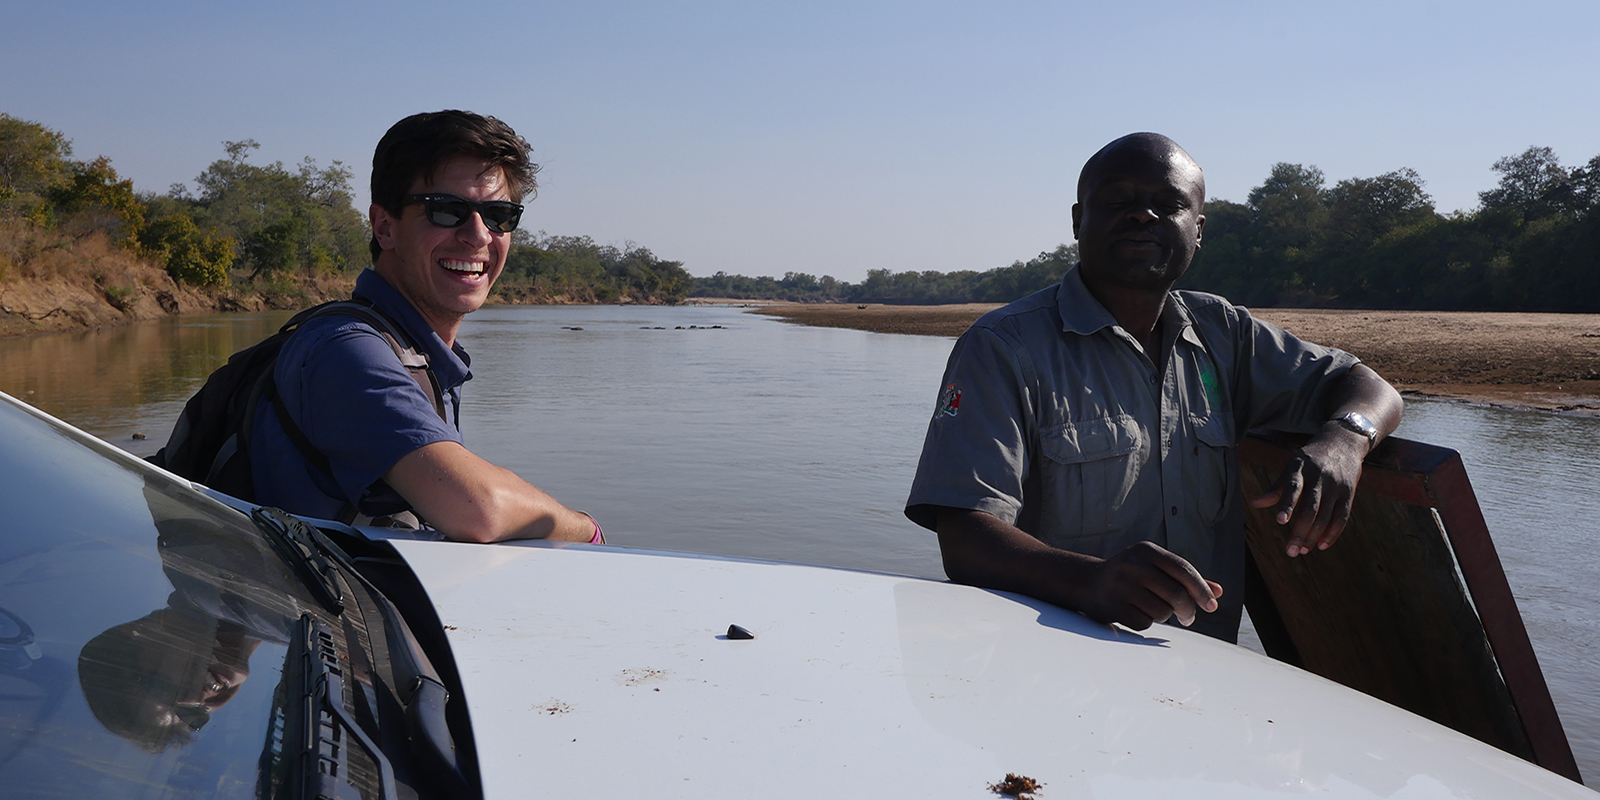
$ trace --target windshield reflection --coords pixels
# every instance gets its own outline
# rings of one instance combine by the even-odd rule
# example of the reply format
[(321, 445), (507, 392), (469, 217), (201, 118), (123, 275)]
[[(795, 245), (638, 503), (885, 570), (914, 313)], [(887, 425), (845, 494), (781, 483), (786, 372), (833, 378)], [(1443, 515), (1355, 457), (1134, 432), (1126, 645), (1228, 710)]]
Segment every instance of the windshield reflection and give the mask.
[(282, 588), (291, 582), (281, 561), (255, 537), (246, 536), (171, 496), (161, 484), (147, 481), (144, 490), (156, 531), (162, 569), (174, 588), (164, 607), (106, 630), (85, 644), (78, 657), (79, 681), (91, 712), (105, 728), (152, 753), (189, 743), (208, 722), (212, 713), (233, 699), (250, 674), (249, 657), (263, 641), (287, 643), (292, 619), (299, 614), (295, 599)]

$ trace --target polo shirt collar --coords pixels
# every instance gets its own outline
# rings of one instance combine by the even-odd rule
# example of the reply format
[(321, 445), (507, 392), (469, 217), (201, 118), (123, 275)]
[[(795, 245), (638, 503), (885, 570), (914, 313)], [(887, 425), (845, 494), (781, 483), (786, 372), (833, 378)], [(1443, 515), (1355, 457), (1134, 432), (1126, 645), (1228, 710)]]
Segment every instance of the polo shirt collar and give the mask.
[(429, 365), (443, 387), (457, 386), (471, 378), (469, 356), (459, 343), (448, 347), (434, 330), (404, 296), (371, 268), (367, 268), (357, 277), (354, 293), (369, 300), (400, 327), (429, 359)]
[[(1118, 326), (1117, 320), (1092, 294), (1083, 282), (1079, 266), (1075, 265), (1064, 277), (1058, 289), (1058, 310), (1064, 332), (1087, 336), (1103, 329)], [(1168, 301), (1162, 313), (1164, 323), (1178, 330), (1178, 338), (1203, 349), (1204, 344), (1194, 329), (1192, 313), (1176, 291), (1168, 293)]]

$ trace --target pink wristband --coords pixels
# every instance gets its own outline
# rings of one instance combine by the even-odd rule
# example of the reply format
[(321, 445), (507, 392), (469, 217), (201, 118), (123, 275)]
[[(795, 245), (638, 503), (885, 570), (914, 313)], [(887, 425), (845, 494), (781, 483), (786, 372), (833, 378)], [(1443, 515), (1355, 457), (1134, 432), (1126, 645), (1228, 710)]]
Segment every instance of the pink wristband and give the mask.
[(589, 516), (594, 527), (594, 534), (589, 543), (592, 544), (604, 544), (604, 539), (601, 529), (596, 519), (584, 512), (586, 516)]

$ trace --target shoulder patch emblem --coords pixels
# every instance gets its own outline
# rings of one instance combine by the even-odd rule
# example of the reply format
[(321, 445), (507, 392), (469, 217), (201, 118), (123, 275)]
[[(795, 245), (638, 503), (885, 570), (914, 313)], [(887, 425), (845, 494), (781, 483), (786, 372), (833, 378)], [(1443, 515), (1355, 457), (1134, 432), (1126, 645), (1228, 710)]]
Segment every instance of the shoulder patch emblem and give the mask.
[(938, 409), (934, 417), (948, 416), (952, 417), (956, 416), (959, 410), (962, 392), (955, 383), (946, 386), (941, 395)]

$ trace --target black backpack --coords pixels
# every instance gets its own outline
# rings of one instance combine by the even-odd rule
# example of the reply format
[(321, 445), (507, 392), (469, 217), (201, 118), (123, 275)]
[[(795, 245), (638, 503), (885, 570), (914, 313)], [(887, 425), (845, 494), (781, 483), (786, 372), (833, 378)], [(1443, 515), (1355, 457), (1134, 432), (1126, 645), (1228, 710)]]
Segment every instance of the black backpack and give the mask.
[[(425, 355), (394, 324), (364, 298), (357, 295), (353, 300), (327, 302), (298, 313), (271, 336), (232, 355), (227, 363), (212, 373), (199, 391), (186, 403), (165, 446), (147, 460), (174, 473), (240, 499), (254, 503), (254, 487), (249, 454), (251, 431), (259, 403), (265, 399), (276, 400), (275, 364), (283, 344), (306, 322), (317, 317), (340, 315), (355, 317), (377, 330), (392, 347), (397, 357), (430, 398), (441, 417), (446, 417), (442, 391)], [(311, 444), (280, 403), (273, 402), (278, 421), (298, 450), (315, 468), (332, 477), (328, 459)]]

